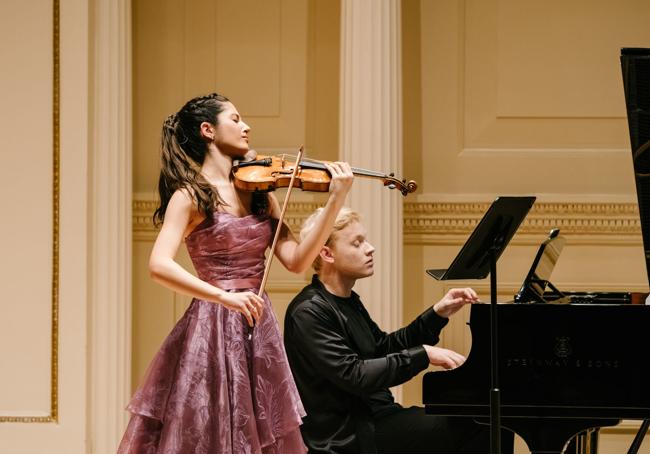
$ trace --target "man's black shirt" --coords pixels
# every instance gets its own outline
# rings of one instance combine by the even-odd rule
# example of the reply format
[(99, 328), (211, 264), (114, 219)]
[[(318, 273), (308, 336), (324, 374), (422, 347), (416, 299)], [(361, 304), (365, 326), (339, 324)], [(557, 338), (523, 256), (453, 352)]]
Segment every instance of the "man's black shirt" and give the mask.
[(307, 413), (301, 427), (303, 438), (311, 453), (359, 453), (368, 454), (375, 453), (373, 418), (399, 409), (388, 388), (404, 383), (428, 367), (428, 358), (422, 344), (434, 345), (438, 342), (440, 331), (448, 321), (429, 309), (407, 326), (390, 334), (383, 332), (372, 320), (355, 292), (348, 298), (338, 297), (328, 292), (315, 275), (311, 283), (296, 296), (287, 309), (284, 327), (284, 342), (291, 368)]

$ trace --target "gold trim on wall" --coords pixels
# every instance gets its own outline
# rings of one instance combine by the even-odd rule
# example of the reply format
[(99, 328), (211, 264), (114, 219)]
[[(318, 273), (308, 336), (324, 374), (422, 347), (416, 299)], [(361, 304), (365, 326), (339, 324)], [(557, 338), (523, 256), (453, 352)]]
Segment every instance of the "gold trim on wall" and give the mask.
[[(539, 242), (535, 236), (546, 234), (553, 228), (559, 228), (573, 243), (641, 244), (640, 218), (637, 204), (610, 202), (603, 203), (585, 202), (538, 202), (533, 207), (518, 232), (523, 235), (514, 242), (525, 243), (530, 240), (535, 243)], [(461, 242), (470, 234), (489, 206), (489, 203), (475, 202), (405, 202), (403, 207), (404, 243), (409, 244), (445, 244)], [(133, 202), (133, 231), (135, 240), (152, 240), (158, 230), (152, 225), (152, 215), (158, 203), (153, 199), (140, 199)], [(288, 212), (287, 223), (294, 232), (298, 231), (303, 222), (320, 204), (316, 202), (290, 202)]]
[(60, 196), (59, 192), (60, 184), (60, 50), (59, 41), (60, 35), (59, 0), (53, 0), (53, 7), (53, 253), (52, 304), (52, 335), (51, 346), (52, 350), (51, 365), (51, 412), (50, 419), (43, 422), (58, 422), (58, 327), (59, 305), (59, 236)]
[(52, 276), (51, 299), (51, 363), (50, 367), (51, 377), (50, 414), (46, 416), (0, 416), (0, 423), (58, 423), (58, 328), (59, 306), (59, 220), (60, 196), (59, 192), (60, 184), (60, 53), (59, 44), (60, 32), (59, 28), (60, 22), (60, 9), (59, 0), (53, 0), (53, 61), (53, 90), (52, 94), (53, 108), (52, 124), (53, 128), (52, 209)]
[[(538, 243), (539, 238), (534, 237), (547, 233), (554, 228), (559, 228), (570, 242), (585, 244), (641, 244), (641, 232), (638, 205), (634, 203), (602, 202), (536, 202), (518, 230), (518, 235), (513, 242), (523, 244), (530, 242)], [(443, 244), (456, 243), (471, 233), (490, 205), (489, 203), (457, 202), (404, 202), (404, 243), (409, 244)]]

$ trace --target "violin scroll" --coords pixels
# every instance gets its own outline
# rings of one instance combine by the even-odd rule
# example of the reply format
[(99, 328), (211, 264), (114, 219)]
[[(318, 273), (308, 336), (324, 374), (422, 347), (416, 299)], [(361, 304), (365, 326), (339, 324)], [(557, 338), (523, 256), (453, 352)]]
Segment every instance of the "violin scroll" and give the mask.
[(383, 177), (384, 185), (390, 189), (399, 189), (403, 196), (406, 196), (410, 193), (414, 193), (417, 189), (417, 182), (413, 180), (406, 181), (405, 179), (401, 180), (395, 178), (393, 173)]

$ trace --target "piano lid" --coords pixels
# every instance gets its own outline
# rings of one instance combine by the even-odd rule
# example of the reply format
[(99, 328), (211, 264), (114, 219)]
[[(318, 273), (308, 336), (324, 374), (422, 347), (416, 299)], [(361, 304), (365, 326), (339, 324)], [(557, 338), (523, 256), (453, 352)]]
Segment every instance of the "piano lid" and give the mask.
[(622, 48), (621, 53), (621, 61), (627, 113), (639, 209), (647, 272), (650, 280), (650, 140), (650, 49), (640, 48)]

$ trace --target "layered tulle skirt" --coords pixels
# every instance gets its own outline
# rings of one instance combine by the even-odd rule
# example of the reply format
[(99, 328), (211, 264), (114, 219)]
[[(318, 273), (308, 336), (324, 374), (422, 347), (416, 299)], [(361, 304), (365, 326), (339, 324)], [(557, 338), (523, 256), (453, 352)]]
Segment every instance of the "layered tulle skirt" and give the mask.
[(194, 301), (166, 339), (152, 362), (141, 386), (136, 392), (127, 408), (132, 416), (119, 448), (118, 454), (213, 454), (217, 453), (232, 454), (289, 454), (306, 452), (299, 430), (304, 411), (286, 359), (279, 327), (267, 297), (265, 295), (265, 312), (249, 341), (249, 329), (242, 315), (221, 305), (198, 300)]

